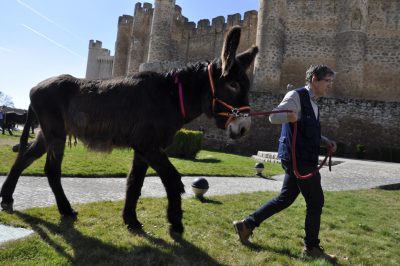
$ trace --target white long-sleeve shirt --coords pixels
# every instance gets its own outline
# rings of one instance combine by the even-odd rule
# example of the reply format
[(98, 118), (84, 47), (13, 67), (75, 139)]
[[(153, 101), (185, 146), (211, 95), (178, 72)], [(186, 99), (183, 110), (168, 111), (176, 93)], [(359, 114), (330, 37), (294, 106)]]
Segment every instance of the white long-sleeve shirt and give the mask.
[[(300, 97), (298, 93), (294, 90), (287, 93), (281, 102), (277, 107), (273, 109), (274, 111), (279, 110), (290, 110), (296, 113), (299, 120), (301, 117), (301, 108)], [(269, 115), (269, 121), (273, 124), (278, 124), (289, 123), (287, 113), (277, 113)], [(316, 102), (318, 99), (314, 94), (309, 86), (305, 86), (309, 94), (311, 104), (314, 111), (315, 118), (318, 119), (318, 107)], [(321, 134), (321, 144), (324, 145), (330, 140)]]

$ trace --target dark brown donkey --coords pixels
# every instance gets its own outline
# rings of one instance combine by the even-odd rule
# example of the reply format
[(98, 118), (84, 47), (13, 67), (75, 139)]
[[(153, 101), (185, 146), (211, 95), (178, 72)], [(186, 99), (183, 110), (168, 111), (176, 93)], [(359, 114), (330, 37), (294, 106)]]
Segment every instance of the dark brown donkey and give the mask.
[[(182, 126), (204, 113), (208, 116), (214, 118), (218, 127), (226, 130), (231, 138), (240, 138), (250, 129), (250, 118), (245, 115), (249, 111), (248, 102), (249, 80), (245, 72), (253, 61), (258, 51), (255, 46), (236, 56), (241, 31), (239, 27), (233, 27), (226, 36), (221, 56), (210, 63), (199, 62), (185, 68), (162, 74), (153, 72), (142, 72), (132, 76), (102, 81), (81, 79), (66, 75), (50, 78), (40, 83), (30, 91), (31, 103), (29, 107), (27, 120), (20, 141), (20, 151), (1, 189), (1, 205), (4, 210), (13, 211), (13, 194), (20, 175), (31, 163), (46, 153), (45, 173), (56, 200), (59, 211), (62, 216), (75, 218), (78, 214), (72, 208), (63, 190), (61, 183), (61, 167), (67, 136), (77, 137), (91, 150), (110, 151), (115, 147), (129, 147), (134, 149), (133, 165), (127, 179), (126, 200), (123, 212), (123, 220), (130, 229), (140, 229), (143, 225), (137, 220), (136, 207), (146, 172), (149, 166), (157, 171), (166, 190), (168, 201), (167, 217), (171, 225), (170, 232), (182, 234), (184, 229), (182, 222), (181, 195), (184, 191), (184, 186), (181, 180), (181, 176), (169, 160), (164, 150), (172, 141), (175, 134)], [(39, 121), (41, 130), (32, 144), (27, 146), (29, 127), (35, 114)], [(233, 119), (225, 114), (234, 113)]]

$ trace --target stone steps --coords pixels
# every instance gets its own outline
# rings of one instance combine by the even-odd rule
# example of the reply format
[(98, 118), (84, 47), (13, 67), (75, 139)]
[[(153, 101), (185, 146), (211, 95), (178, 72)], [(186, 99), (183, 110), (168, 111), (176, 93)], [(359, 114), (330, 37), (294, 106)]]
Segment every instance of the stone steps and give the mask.
[[(252, 158), (257, 161), (259, 162), (263, 162), (280, 163), (280, 159), (278, 159), (277, 152), (262, 151), (258, 151), (256, 155), (252, 155)], [(343, 161), (336, 160), (339, 158), (336, 158), (332, 157), (332, 166), (340, 163)], [(319, 163), (320, 163), (324, 160), (325, 156), (319, 156)], [(327, 167), (328, 163), (328, 159), (325, 164)]]
[(259, 151), (258, 150), (257, 155), (253, 155), (252, 158), (257, 161), (262, 162), (280, 163), (280, 159), (277, 158), (277, 152), (276, 152)]

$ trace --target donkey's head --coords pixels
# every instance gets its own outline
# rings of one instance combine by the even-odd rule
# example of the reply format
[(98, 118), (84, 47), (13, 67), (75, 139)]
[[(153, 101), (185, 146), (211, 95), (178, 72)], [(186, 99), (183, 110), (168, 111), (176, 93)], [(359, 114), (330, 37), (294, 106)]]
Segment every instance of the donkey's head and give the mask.
[(230, 29), (226, 36), (220, 58), (209, 65), (209, 75), (211, 87), (212, 105), (212, 114), (216, 120), (216, 123), (219, 128), (226, 129), (229, 136), (233, 139), (239, 138), (246, 134), (250, 129), (251, 119), (248, 115), (250, 111), (248, 95), (250, 84), (246, 71), (250, 66), (259, 49), (255, 46), (240, 54), (236, 55), (236, 51), (239, 45), (241, 29), (237, 26)]

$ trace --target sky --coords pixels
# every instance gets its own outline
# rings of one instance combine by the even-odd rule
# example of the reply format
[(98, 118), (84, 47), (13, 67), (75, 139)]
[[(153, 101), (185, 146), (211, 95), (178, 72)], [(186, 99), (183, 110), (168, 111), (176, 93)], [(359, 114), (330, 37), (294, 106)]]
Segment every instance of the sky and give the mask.
[[(29, 90), (44, 79), (61, 74), (70, 74), (80, 78), (85, 78), (89, 40), (102, 40), (103, 48), (110, 49), (113, 56), (116, 37), (118, 17), (124, 14), (133, 16), (134, 6), (139, 1), (131, 0), (12, 0), (2, 0), (0, 12), (0, 91), (11, 97), (16, 108), (27, 109), (29, 105)], [(241, 12), (242, 18), (245, 11), (258, 9), (259, 0), (176, 0), (176, 4), (182, 8), (182, 14), (191, 21), (197, 22), (201, 19), (211, 19), (218, 16), (225, 16)], [(144, 2), (154, 3), (154, 0)]]

